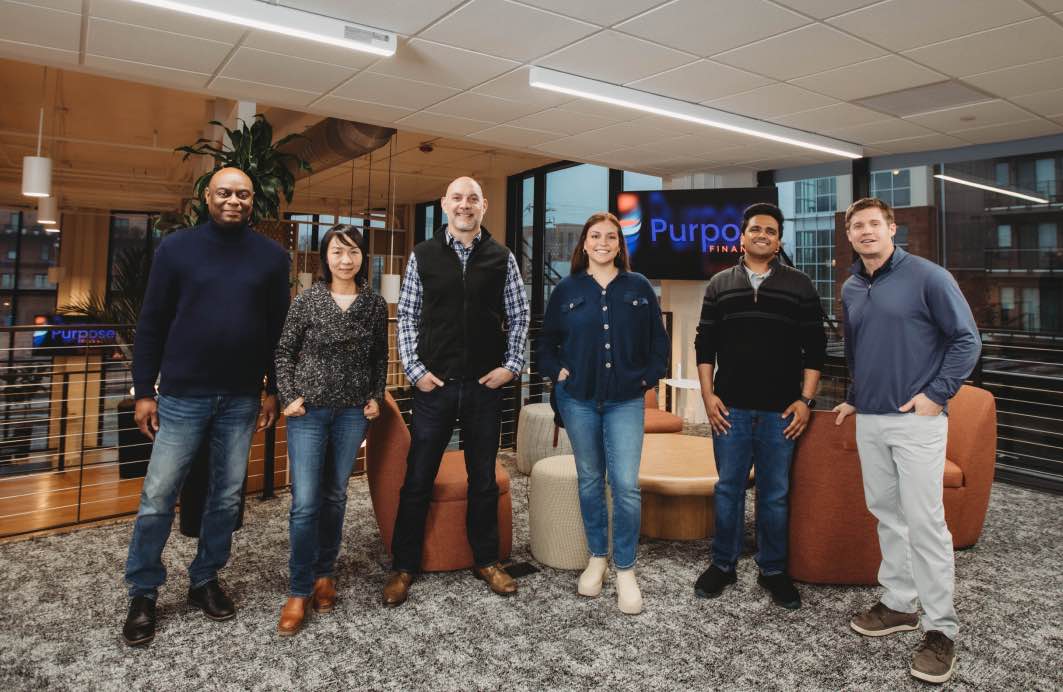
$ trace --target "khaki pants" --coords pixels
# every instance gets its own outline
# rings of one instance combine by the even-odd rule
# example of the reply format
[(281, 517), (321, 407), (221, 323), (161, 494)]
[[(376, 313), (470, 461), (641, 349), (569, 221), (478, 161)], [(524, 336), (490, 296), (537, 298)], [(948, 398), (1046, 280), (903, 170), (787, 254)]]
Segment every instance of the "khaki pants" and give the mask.
[(921, 622), (924, 631), (937, 630), (954, 640), (958, 632), (958, 623), (953, 603), (954, 577), (953, 542), (945, 521), (943, 501), (943, 479), (948, 423), (946, 414), (930, 417), (913, 414), (857, 414), (856, 433), (867, 507), (878, 520), (878, 533), (882, 559), (877, 579), (886, 591), (881, 600), (889, 609), (915, 613), (917, 598), (924, 612)]

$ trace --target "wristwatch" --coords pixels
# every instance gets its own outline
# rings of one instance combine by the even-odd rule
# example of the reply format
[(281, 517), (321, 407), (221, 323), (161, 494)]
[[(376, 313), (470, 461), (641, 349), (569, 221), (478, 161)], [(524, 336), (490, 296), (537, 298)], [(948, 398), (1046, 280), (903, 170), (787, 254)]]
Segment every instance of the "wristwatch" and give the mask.
[(811, 398), (807, 399), (803, 399), (803, 400), (807, 407), (811, 410), (815, 409), (817, 403), (815, 398)]

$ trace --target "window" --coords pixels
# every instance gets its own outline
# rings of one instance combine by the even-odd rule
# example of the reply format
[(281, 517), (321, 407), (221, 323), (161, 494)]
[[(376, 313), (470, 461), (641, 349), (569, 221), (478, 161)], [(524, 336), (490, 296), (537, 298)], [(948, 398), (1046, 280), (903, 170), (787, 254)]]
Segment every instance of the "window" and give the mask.
[(1012, 228), (1010, 224), (1002, 224), (997, 226), (997, 248), (1011, 248), (1013, 243), (1012, 236)]
[(591, 214), (609, 209), (608, 188), (609, 169), (591, 164), (583, 164), (548, 172), (546, 176), (544, 258), (544, 305), (554, 287), (570, 272), (571, 259), (584, 223)]
[(0, 288), (8, 289), (13, 288), (14, 284), (14, 274), (6, 273), (0, 275)]
[(624, 171), (622, 181), (623, 191), (637, 191), (660, 190), (663, 188), (663, 178), (656, 176), (652, 176), (635, 172)]
[(895, 246), (907, 250), (909, 233), (909, 227), (905, 224), (897, 224), (894, 239)]
[(871, 176), (871, 196), (879, 198), (894, 207), (906, 207), (911, 205), (911, 169), (897, 169), (893, 170), (873, 172)]
[(108, 274), (110, 278), (108, 292), (118, 289), (118, 268), (124, 263), (145, 257), (150, 260), (162, 235), (154, 232), (154, 218), (147, 212), (112, 212), (110, 226)]
[(837, 178), (832, 176), (778, 183), (780, 205), (785, 219), (783, 233), (784, 250), (792, 254), (793, 265), (810, 277), (820, 297), (824, 313), (831, 316), (838, 314), (841, 308), (835, 308), (835, 262), (834, 251), (835, 213), (837, 209)]
[(1010, 168), (1009, 164), (1005, 162), (996, 163), (994, 167), (995, 175), (995, 182), (998, 186), (1002, 186), (1006, 187), (1010, 185)]

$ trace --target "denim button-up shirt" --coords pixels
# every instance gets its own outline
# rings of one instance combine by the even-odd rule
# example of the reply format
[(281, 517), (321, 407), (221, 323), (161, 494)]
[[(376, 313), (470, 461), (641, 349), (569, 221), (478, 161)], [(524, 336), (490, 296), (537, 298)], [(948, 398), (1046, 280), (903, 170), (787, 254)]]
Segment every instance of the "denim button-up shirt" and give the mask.
[(540, 372), (556, 382), (559, 371), (564, 368), (570, 372), (565, 385), (567, 395), (580, 400), (619, 401), (640, 397), (666, 373), (669, 343), (657, 297), (648, 280), (639, 273), (621, 271), (604, 289), (586, 272), (564, 278), (551, 294), (538, 344)]

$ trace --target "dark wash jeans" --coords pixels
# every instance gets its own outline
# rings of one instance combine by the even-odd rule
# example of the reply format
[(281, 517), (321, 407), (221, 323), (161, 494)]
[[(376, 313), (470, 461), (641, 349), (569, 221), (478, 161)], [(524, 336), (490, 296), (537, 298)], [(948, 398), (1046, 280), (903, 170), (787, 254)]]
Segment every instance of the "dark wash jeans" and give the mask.
[(742, 549), (746, 488), (751, 467), (755, 468), (757, 552), (756, 562), (765, 576), (786, 572), (788, 549), (788, 496), (794, 441), (786, 439), (782, 433), (793, 417), (782, 418), (780, 412), (730, 408), (728, 419), (732, 427), (724, 434), (713, 433), (714, 452), (719, 478), (714, 494), (715, 512), (715, 533), (712, 543), (712, 563), (726, 571), (733, 571)]
[(233, 532), (238, 519), (241, 493), (247, 471), (248, 457), (260, 404), (258, 396), (232, 396), (178, 397), (162, 395), (158, 399), (159, 425), (140, 499), (140, 504), (128, 552), (125, 577), (131, 598), (144, 595), (154, 599), (166, 578), (166, 569), (162, 561), (162, 554), (173, 524), (175, 504), (194, 457), (205, 435), (210, 434), (209, 478), (197, 553), (188, 570), (191, 586), (197, 587), (217, 578), (217, 573), (229, 560)]
[(496, 480), (495, 467), (499, 441), (501, 409), (501, 389), (490, 389), (471, 378), (471, 380), (447, 380), (446, 385), (425, 393), (414, 387), (411, 442), (392, 542), (393, 569), (415, 573), (420, 570), (426, 521), (433, 488), (443, 454), (451, 438), (456, 421), (460, 423), (463, 434), (464, 453), (468, 479), (467, 533), (476, 566), (487, 566), (498, 561), (498, 525), (497, 514), (499, 491)]

